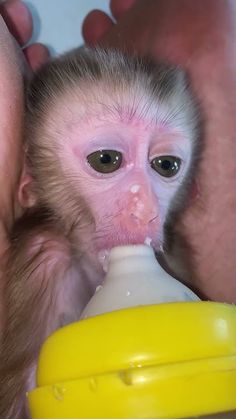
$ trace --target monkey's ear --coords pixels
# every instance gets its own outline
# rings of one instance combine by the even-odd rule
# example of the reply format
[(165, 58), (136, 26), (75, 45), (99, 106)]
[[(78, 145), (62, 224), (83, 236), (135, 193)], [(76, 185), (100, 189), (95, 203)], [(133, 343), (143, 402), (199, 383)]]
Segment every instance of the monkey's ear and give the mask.
[(18, 188), (18, 201), (21, 207), (24, 208), (30, 208), (34, 206), (36, 204), (37, 198), (32, 186), (33, 182), (33, 178), (32, 177), (28, 172), (26, 166), (26, 164), (24, 164), (24, 168), (23, 168)]

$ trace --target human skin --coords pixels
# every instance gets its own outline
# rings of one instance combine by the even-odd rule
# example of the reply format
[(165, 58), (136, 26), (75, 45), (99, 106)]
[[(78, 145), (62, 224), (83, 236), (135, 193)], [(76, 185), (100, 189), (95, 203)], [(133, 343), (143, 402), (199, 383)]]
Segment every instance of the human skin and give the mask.
[[(7, 253), (9, 233), (13, 222), (21, 213), (21, 209), (17, 202), (18, 186), (20, 181), (23, 162), (22, 136), (23, 120), (23, 74), (26, 75), (26, 69), (27, 65), (24, 61), (22, 53), (19, 46), (25, 44), (31, 36), (32, 28), (32, 23), (30, 15), (26, 7), (18, 0), (12, 0), (0, 6), (0, 112), (0, 216), (0, 279)], [(42, 62), (46, 60), (48, 56), (46, 48), (40, 45), (33, 45), (25, 51), (26, 60), (32, 68), (36, 68)], [(5, 23), (7, 23), (19, 44), (17, 44), (11, 35)], [(4, 282), (0, 280), (0, 294)]]
[[(7, 240), (10, 229), (13, 222), (20, 210), (17, 204), (16, 196), (23, 162), (22, 143), (23, 102), (23, 74), (26, 75), (26, 64), (23, 59), (23, 55), (19, 47), (27, 42), (31, 35), (32, 29), (32, 23), (30, 15), (26, 7), (18, 0), (13, 1), (11, 0), (0, 7), (0, 60), (1, 64), (0, 69), (0, 134), (0, 201), (0, 254), (2, 258), (7, 246)], [(25, 54), (29, 63), (33, 69), (47, 58), (47, 51), (42, 45), (34, 45), (27, 49)], [(15, 36), (19, 44), (15, 42), (8, 29), (8, 27)]]
[[(236, 302), (236, 282), (233, 277), (235, 265), (234, 249), (236, 244), (236, 234), (235, 230), (236, 218), (235, 168), (234, 157), (236, 153), (235, 124), (234, 116), (235, 110), (235, 42), (236, 3), (231, 0), (180, 0), (176, 2), (172, 0), (138, 0), (111, 0), (112, 13), (118, 24), (114, 24), (103, 12), (92, 12), (84, 22), (84, 39), (92, 45), (98, 42), (115, 47), (134, 49), (141, 54), (149, 54), (156, 58), (163, 58), (183, 66), (189, 71), (194, 89), (201, 103), (205, 119), (205, 147), (197, 181), (198, 185), (198, 196), (189, 208), (177, 228), (185, 234), (193, 249), (195, 272), (192, 284), (207, 298), (221, 301)], [(0, 38), (9, 43), (1, 43), (0, 48), (1, 65), (0, 80), (4, 81), (4, 88), (1, 83), (0, 113), (0, 131), (4, 136), (1, 142), (2, 151), (0, 156), (1, 208), (1, 251), (5, 248), (3, 237), (6, 237), (18, 209), (15, 198), (22, 162), (19, 157), (21, 152), (20, 138), (22, 119), (22, 78), (17, 55), (10, 41), (9, 33), (2, 23)], [(28, 16), (23, 22), (17, 21), (17, 15), (13, 11), (20, 2), (16, 0), (10, 2), (12, 10), (10, 16), (11, 28), (20, 42), (24, 33), (24, 43), (27, 38), (25, 32), (30, 31), (31, 23)], [(36, 66), (43, 49), (29, 49), (26, 54), (32, 66)], [(3, 15), (9, 24), (9, 11)], [(14, 98), (14, 107), (10, 106)]]
[(204, 149), (197, 177), (197, 195), (188, 208), (176, 228), (184, 234), (192, 249), (194, 272), (192, 284), (205, 298), (232, 303), (236, 303), (235, 257), (236, 239), (236, 121), (235, 117), (236, 107), (236, 2), (228, 0), (171, 0), (111, 0), (111, 8), (116, 24), (101, 11), (93, 11), (86, 17), (83, 28), (84, 40), (92, 46), (97, 43), (123, 49), (134, 50), (141, 54), (148, 54), (157, 59), (163, 59), (186, 68), (190, 76), (193, 87), (201, 105), (204, 121)]

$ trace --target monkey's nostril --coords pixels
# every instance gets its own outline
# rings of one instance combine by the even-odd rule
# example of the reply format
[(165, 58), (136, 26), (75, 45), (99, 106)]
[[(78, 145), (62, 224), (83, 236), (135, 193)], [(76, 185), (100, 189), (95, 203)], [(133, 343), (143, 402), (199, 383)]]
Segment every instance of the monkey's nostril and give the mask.
[(133, 213), (131, 213), (130, 216), (131, 220), (135, 221), (136, 223), (139, 222), (140, 222), (140, 220), (138, 216)]
[(157, 215), (150, 220), (149, 219), (149, 224), (154, 223), (158, 218), (158, 213)]

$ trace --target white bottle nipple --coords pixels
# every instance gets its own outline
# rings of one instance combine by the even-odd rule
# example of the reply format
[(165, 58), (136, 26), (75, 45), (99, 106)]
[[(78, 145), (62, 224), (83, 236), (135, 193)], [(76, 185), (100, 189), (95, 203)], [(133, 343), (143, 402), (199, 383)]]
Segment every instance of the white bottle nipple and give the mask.
[(188, 288), (165, 272), (156, 259), (153, 249), (149, 246), (141, 245), (133, 245), (129, 246), (122, 246), (114, 248), (110, 251), (108, 270), (103, 284), (97, 288), (96, 292), (85, 308), (80, 318), (85, 318), (112, 311), (134, 306), (155, 304), (171, 302), (190, 301), (196, 301), (200, 299)]

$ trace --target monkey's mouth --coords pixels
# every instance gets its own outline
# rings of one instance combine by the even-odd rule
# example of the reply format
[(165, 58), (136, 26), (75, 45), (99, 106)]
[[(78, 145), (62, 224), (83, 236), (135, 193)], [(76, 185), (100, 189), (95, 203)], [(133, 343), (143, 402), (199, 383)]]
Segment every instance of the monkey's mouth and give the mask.
[(110, 251), (116, 247), (144, 245), (150, 246), (154, 251), (156, 256), (160, 250), (160, 246), (162, 242), (162, 236), (148, 226), (135, 230), (126, 230), (119, 225), (115, 228), (105, 234), (99, 235), (99, 228), (93, 236), (90, 249), (91, 249), (89, 259), (87, 265), (93, 265), (92, 272), (88, 273), (87, 281), (84, 281), (84, 285), (88, 287), (88, 294), (87, 292), (88, 299), (84, 305), (88, 303), (89, 298), (92, 298), (97, 289), (103, 284), (109, 265), (109, 259)]
[(153, 234), (147, 235), (148, 234), (139, 233), (131, 234), (127, 235), (127, 233), (123, 234), (120, 231), (119, 234), (113, 236), (106, 239), (105, 245), (104, 247), (104, 243), (99, 243), (97, 254), (98, 254), (98, 260), (102, 267), (104, 272), (107, 272), (109, 258), (109, 254), (111, 249), (119, 246), (136, 245), (144, 245), (151, 246), (154, 250), (156, 255), (157, 251), (158, 245), (157, 239), (153, 237)]
[(98, 239), (95, 244), (97, 251), (102, 251), (100, 250), (106, 249), (110, 250), (115, 247), (120, 246), (135, 245), (139, 245), (144, 244), (149, 245), (155, 249), (156, 249), (160, 246), (161, 240), (157, 238), (157, 236), (151, 228), (146, 228), (141, 230), (135, 231), (130, 231), (128, 232), (119, 228), (112, 235), (110, 234), (105, 236), (101, 239)]

